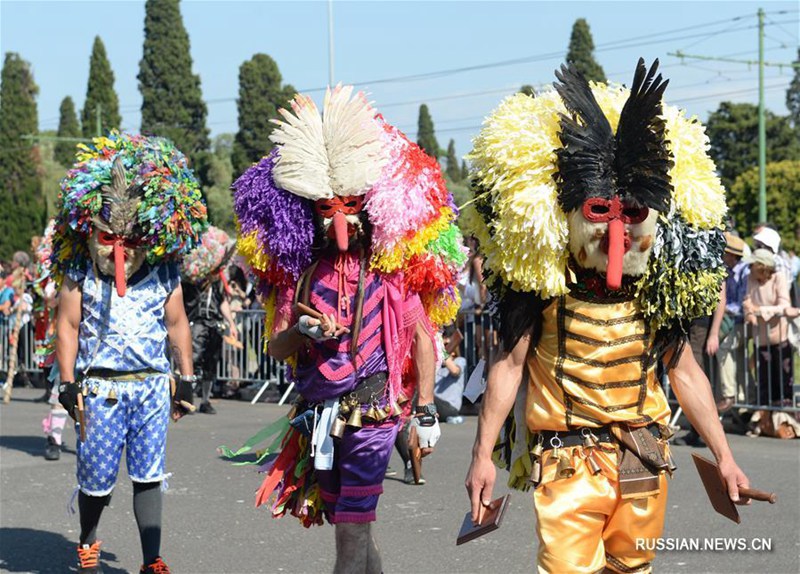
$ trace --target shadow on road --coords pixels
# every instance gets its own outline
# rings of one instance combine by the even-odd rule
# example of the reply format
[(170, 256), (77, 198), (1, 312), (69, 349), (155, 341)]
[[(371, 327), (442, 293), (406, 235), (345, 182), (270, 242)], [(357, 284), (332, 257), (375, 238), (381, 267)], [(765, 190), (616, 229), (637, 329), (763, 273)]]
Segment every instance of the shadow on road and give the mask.
[[(23, 452), (35, 457), (43, 457), (46, 444), (46, 440), (44, 436), (9, 436), (0, 436), (0, 447)], [(76, 454), (75, 450), (62, 445), (62, 454)]]
[[(6, 572), (28, 572), (40, 574), (53, 574), (67, 572), (74, 572), (77, 561), (76, 542), (65, 538), (61, 534), (24, 528), (5, 528), (0, 528), (0, 569)], [(111, 567), (109, 561), (116, 562), (117, 558), (115, 554), (104, 551), (100, 555), (104, 574), (126, 574), (127, 570)]]

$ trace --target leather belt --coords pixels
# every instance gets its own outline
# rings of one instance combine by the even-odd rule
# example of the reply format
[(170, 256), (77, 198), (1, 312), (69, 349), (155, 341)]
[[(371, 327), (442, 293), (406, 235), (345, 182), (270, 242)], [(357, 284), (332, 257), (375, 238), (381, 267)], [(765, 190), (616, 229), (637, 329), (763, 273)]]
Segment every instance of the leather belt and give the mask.
[[(611, 432), (610, 427), (607, 425), (602, 427), (583, 427), (566, 431), (551, 431), (549, 430), (537, 431), (543, 438), (543, 448), (548, 449), (553, 448), (554, 444), (561, 440), (559, 447), (567, 447), (583, 445), (586, 436), (590, 433), (593, 435), (598, 443), (616, 443), (618, 442)], [(653, 423), (645, 427), (655, 438), (662, 438), (658, 423)]]

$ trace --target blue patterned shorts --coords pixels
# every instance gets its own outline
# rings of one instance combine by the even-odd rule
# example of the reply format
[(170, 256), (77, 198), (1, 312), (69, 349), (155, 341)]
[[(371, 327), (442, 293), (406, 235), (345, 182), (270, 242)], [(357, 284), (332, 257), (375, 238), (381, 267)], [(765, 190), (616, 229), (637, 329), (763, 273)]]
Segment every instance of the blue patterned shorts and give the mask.
[[(77, 479), (81, 491), (90, 496), (104, 496), (112, 491), (116, 482), (123, 449), (125, 447), (128, 473), (132, 481), (141, 483), (158, 482), (165, 478), (164, 471), (167, 427), (170, 419), (170, 387), (168, 374), (151, 375), (142, 381), (124, 382), (90, 378), (84, 381), (91, 392), (84, 398), (86, 430), (86, 442), (78, 441), (77, 454)], [(116, 401), (106, 399), (113, 388), (117, 397)], [(80, 437), (78, 423), (75, 432)]]

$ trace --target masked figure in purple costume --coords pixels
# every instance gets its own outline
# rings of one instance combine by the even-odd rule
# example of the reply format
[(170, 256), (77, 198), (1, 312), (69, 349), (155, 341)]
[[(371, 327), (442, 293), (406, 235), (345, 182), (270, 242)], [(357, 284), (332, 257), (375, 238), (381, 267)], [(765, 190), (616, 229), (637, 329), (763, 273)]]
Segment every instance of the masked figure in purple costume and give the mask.
[(279, 437), (257, 460), (268, 472), (257, 496), (257, 505), (270, 501), (275, 517), (290, 512), (307, 525), (323, 523), (323, 516), (336, 526), (336, 572), (381, 572), (381, 559), (370, 529), (401, 418), (410, 415), (424, 454), (431, 452), (440, 435), (433, 393), (436, 352), (432, 341), (436, 326), (451, 321), (459, 307), (454, 278), (466, 259), (460, 234), (454, 224), (456, 211), (437, 162), (376, 114), (361, 92), (354, 95), (351, 87), (338, 87), (327, 92), (322, 116), (310, 98), (298, 94), (271, 137), (278, 148), (242, 175), (235, 185), (235, 204), (240, 230), (238, 246), (254, 270), (267, 315), (268, 353), (288, 363), (288, 374), (303, 398), (293, 408), (289, 418), (261, 432), (238, 452), (244, 452), (272, 433)]

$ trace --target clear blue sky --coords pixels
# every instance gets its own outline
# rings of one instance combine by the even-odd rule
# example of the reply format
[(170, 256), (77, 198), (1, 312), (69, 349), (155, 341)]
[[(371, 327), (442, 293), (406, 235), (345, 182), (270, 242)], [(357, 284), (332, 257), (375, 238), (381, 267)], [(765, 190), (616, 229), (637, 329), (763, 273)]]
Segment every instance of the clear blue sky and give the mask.
[[(681, 49), (684, 53), (749, 60), (758, 59), (756, 9), (764, 7), (766, 15), (765, 60), (785, 64), (798, 57), (798, 2), (647, 2), (632, 2), (334, 2), (335, 81), (363, 84), (387, 119), (415, 138), (419, 103), (429, 103), (440, 146), (455, 138), (458, 155), (466, 154), (482, 120), (504, 97), (526, 83), (538, 86), (553, 81), (553, 71), (564, 58), (573, 21), (581, 17), (588, 19), (596, 47), (595, 56), (611, 80), (629, 83), (637, 57), (660, 58), (665, 75), (671, 79), (665, 98), (703, 120), (724, 100), (757, 103), (757, 68), (737, 63), (690, 60), (682, 61), (667, 54)], [(39, 90), (38, 107), (41, 130), (57, 128), (60, 101), (69, 94), (80, 110), (83, 106), (93, 37), (102, 36), (116, 79), (124, 129), (134, 131), (139, 129), (141, 99), (136, 79), (143, 41), (144, 2), (0, 0), (0, 49), (17, 52), (32, 64)], [(271, 55), (278, 64), (285, 80), (302, 91), (323, 87), (328, 83), (328, 2), (206, 1), (183, 0), (181, 13), (190, 36), (194, 72), (200, 74), (212, 134), (237, 131), (238, 67), (258, 51)], [(768, 66), (765, 75), (767, 109), (785, 115), (785, 93), (793, 72)], [(444, 72), (476, 66), (480, 69)]]

